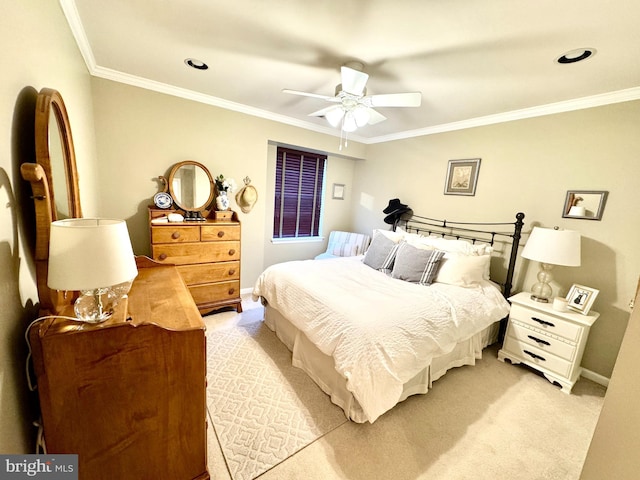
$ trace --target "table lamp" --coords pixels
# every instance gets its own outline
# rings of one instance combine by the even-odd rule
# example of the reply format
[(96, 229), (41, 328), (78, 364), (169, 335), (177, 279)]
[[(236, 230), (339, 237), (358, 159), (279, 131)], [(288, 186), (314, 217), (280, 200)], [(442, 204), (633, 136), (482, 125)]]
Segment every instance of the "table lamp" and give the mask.
[(74, 218), (52, 222), (50, 234), (48, 277), (47, 284), (51, 289), (69, 291), (80, 291), (81, 293), (74, 305), (74, 310), (78, 319), (91, 323), (99, 323), (110, 318), (119, 295), (116, 290), (134, 279), (138, 272), (125, 220)]
[(544, 228), (534, 227), (522, 252), (522, 257), (540, 262), (540, 269), (537, 275), (538, 282), (531, 287), (531, 298), (536, 301), (548, 303), (552, 295), (552, 289), (549, 285), (553, 278), (551, 271), (554, 265), (571, 266), (580, 266), (581, 260), (581, 237), (577, 231)]

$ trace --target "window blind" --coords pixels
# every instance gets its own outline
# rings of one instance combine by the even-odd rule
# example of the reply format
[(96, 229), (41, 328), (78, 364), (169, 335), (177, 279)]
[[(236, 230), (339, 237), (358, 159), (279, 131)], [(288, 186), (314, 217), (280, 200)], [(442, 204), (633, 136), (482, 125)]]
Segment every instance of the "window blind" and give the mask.
[(322, 208), (324, 175), (327, 156), (320, 154), (278, 147), (276, 163), (275, 200), (273, 238), (287, 238), (310, 237), (319, 235), (320, 220)]

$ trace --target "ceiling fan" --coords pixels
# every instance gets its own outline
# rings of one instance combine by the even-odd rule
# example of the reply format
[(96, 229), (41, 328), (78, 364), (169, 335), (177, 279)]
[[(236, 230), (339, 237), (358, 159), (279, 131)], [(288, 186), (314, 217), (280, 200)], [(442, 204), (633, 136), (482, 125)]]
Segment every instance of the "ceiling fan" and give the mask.
[(370, 75), (363, 72), (363, 64), (356, 62), (350, 62), (341, 67), (341, 84), (336, 86), (335, 96), (329, 96), (287, 89), (283, 89), (283, 93), (298, 95), (322, 99), (333, 104), (309, 114), (308, 116), (325, 117), (332, 127), (340, 127), (343, 132), (353, 132), (358, 128), (367, 125), (372, 125), (387, 120), (385, 116), (375, 110), (374, 107), (418, 107), (421, 103), (421, 93), (417, 92), (371, 95), (366, 95), (366, 84)]

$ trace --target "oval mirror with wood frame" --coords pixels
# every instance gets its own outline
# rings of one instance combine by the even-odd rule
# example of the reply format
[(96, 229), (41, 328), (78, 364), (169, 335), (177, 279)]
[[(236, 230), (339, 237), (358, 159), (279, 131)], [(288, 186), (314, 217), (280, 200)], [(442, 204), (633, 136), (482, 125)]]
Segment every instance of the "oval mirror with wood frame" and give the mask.
[(47, 285), (50, 228), (51, 222), (59, 219), (82, 217), (75, 153), (68, 114), (62, 97), (58, 91), (44, 87), (37, 96), (35, 118), (35, 141), (36, 163), (22, 163), (21, 168), (22, 177), (31, 184), (35, 206), (36, 234), (35, 257), (38, 294), (41, 313), (57, 313), (75, 300), (76, 292), (72, 294), (50, 289)]
[(187, 213), (187, 220), (204, 219), (209, 215), (214, 197), (215, 191), (215, 186), (213, 178), (207, 168), (203, 165), (197, 162), (190, 160), (177, 163), (172, 167), (167, 181), (169, 192), (175, 204)]

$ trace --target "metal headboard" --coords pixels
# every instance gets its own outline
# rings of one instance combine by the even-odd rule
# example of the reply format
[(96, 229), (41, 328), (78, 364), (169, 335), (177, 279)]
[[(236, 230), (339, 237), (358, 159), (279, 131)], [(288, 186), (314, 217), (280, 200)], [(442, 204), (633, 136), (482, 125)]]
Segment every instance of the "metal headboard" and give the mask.
[[(473, 243), (478, 242), (493, 245), (497, 238), (511, 238), (510, 254), (506, 277), (503, 287), (503, 294), (506, 299), (510, 296), (512, 288), (519, 243), (523, 226), (524, 213), (520, 212), (515, 215), (516, 222), (459, 222), (429, 218), (411, 214), (400, 218), (393, 225), (394, 231), (399, 225), (409, 232), (453, 238), (467, 240)], [(510, 227), (508, 231), (499, 231), (498, 227)]]

